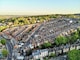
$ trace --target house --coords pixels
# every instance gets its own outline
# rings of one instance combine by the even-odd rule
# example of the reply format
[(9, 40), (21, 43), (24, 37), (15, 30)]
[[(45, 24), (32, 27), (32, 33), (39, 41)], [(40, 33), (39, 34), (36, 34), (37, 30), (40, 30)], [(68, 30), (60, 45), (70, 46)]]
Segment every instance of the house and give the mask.
[(40, 52), (41, 51), (37, 50), (32, 53), (33, 59), (38, 59), (42, 56), (40, 56)]
[(14, 56), (16, 60), (24, 60), (24, 56), (22, 55), (21, 54), (16, 48), (15, 51), (14, 49), (12, 55)]
[(31, 44), (29, 44), (28, 47), (32, 49), (35, 47)]
[(69, 49), (70, 45), (67, 45), (63, 47), (63, 53), (65, 53), (69, 51)]
[(57, 55), (62, 53), (62, 49), (58, 47), (57, 49), (56, 47), (55, 53), (56, 51), (56, 55)]
[(42, 49), (44, 50), (40, 50), (41, 56), (42, 57), (48, 56), (48, 50), (46, 49)]
[(38, 46), (40, 46), (40, 43), (38, 42), (35, 44)]
[(74, 50), (75, 49), (75, 45), (71, 45), (70, 48), (70, 50)]
[(49, 49), (49, 56), (51, 53), (55, 54), (55, 50), (53, 49)]
[(17, 56), (17, 58), (15, 59), (20, 60), (24, 60), (24, 56)]
[(33, 58), (34, 60), (42, 58), (48, 56), (48, 50), (46, 49), (42, 49), (44, 50), (37, 50), (32, 53)]
[(70, 20), (69, 23), (72, 23), (74, 21)]
[(78, 50), (80, 49), (80, 44), (77, 44), (76, 47), (77, 51)]

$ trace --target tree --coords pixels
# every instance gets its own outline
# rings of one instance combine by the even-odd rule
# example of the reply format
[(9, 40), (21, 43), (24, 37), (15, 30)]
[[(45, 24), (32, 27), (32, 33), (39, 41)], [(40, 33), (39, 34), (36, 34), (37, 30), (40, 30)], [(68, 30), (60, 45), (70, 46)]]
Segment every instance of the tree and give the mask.
[(26, 51), (26, 56), (28, 56), (32, 54), (32, 50), (31, 49), (28, 51)]
[(30, 20), (31, 25), (32, 24), (36, 23), (36, 20), (32, 19), (34, 20)]
[(5, 39), (1, 39), (1, 42), (4, 46), (6, 44), (6, 40)]
[(42, 48), (46, 48), (51, 47), (51, 43), (49, 42), (45, 43), (42, 45)]
[(44, 57), (44, 60), (49, 60), (49, 58), (48, 57)]
[(68, 60), (80, 60), (80, 50), (71, 50), (73, 51), (69, 51), (68, 54)]
[(77, 29), (78, 33), (80, 39), (80, 28)]
[(68, 41), (68, 39), (64, 36), (58, 36), (55, 40), (56, 45), (66, 44)]
[(14, 23), (14, 25), (18, 25), (19, 21), (18, 23), (18, 20), (15, 20)]
[(35, 24), (36, 22), (36, 18), (34, 17), (30, 17), (32, 18), (28, 21), (32, 24)]
[(52, 53), (48, 56), (51, 57), (55, 57), (55, 55), (56, 54)]
[(6, 26), (0, 26), (0, 32), (1, 32), (8, 27)]
[(3, 49), (2, 52), (3, 56), (6, 57), (7, 57), (8, 53), (9, 52), (5, 49)]
[(30, 24), (30, 23), (28, 19), (25, 19), (24, 24)]
[(78, 31), (71, 34), (71, 42), (74, 42), (79, 38)]

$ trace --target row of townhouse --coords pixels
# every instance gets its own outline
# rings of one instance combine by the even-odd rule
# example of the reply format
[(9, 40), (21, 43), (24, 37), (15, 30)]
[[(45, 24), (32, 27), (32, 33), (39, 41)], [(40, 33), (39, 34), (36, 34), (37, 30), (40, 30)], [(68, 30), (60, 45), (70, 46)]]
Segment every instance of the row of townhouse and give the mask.
[[(43, 37), (47, 40), (41, 39), (44, 38), (38, 35), (35, 35), (36, 38), (34, 39), (30, 38), (33, 40), (30, 40), (30, 44), (27, 45), (26, 48), (34, 49), (34, 48), (43, 44), (46, 42), (48, 42), (55, 43), (51, 40), (53, 40), (53, 38), (54, 34), (50, 34), (53, 35), (51, 37), (52, 39), (48, 38), (48, 41), (45, 37)], [(60, 35), (69, 35), (68, 31), (69, 32), (71, 33), (76, 31), (76, 29), (71, 29), (65, 32), (60, 33)], [(54, 38), (55, 38), (55, 37), (54, 36)]]
[[(66, 25), (66, 29), (65, 30), (71, 27), (71, 26), (68, 26), (69, 22), (66, 22), (66, 20), (58, 19), (57, 20), (51, 20), (51, 21), (49, 21), (49, 25), (48, 22), (45, 22), (42, 27), (36, 32), (35, 33), (34, 36), (32, 36), (32, 38), (30, 37), (31, 39), (30, 40), (37, 40), (38, 36), (41, 37), (39, 40), (42, 40), (45, 41), (45, 40), (48, 40), (52, 42), (53, 39), (52, 38), (54, 38), (56, 34), (58, 35), (59, 33), (61, 33), (61, 31), (63, 31), (64, 30), (64, 27)], [(27, 39), (30, 35), (29, 34), (28, 35), (26, 31), (27, 31), (27, 29), (29, 30), (28, 28), (26, 28), (26, 25), (21, 27), (15, 27), (11, 29), (8, 29), (6, 31), (3, 32), (11, 34), (12, 36), (14, 36), (15, 40), (29, 40)], [(24, 28), (26, 28), (25, 30)], [(70, 32), (68, 32), (69, 34)], [(34, 28), (35, 31), (35, 28)], [(73, 21), (71, 20), (71, 21)], [(73, 27), (74, 28), (74, 27)], [(60, 31), (60, 32), (59, 31)], [(33, 32), (32, 32), (33, 33)], [(59, 33), (58, 33), (59, 32)], [(64, 34), (64, 33), (63, 33)], [(17, 36), (16, 36), (17, 35)], [(37, 36), (37, 37), (36, 37)]]
[(16, 36), (26, 29), (28, 27), (26, 26), (21, 26), (23, 27), (19, 27), (18, 30), (17, 30), (11, 35), (15, 37)]
[[(18, 26), (18, 27), (9, 28), (3, 31), (4, 34), (8, 36), (10, 36), (13, 37), (15, 40), (26, 40), (29, 36), (38, 27), (38, 24), (30, 25), (29, 26), (28, 25), (24, 25), (24, 26)], [(31, 31), (33, 31), (31, 32)], [(30, 30), (30, 31), (29, 31)], [(30, 33), (29, 32), (30, 32)]]
[(71, 44), (73, 45), (68, 44), (64, 46), (56, 47), (48, 49), (37, 50), (32, 52), (32, 58), (33, 60), (40, 59), (44, 57), (48, 56), (52, 53), (56, 55), (63, 54), (63, 53), (67, 53), (69, 51), (76, 49), (76, 50), (80, 50), (80, 43), (76, 44)]
[[(67, 21), (65, 20), (59, 19), (61, 20), (57, 19), (59, 20), (52, 20), (48, 22), (43, 23), (43, 26), (36, 32), (35, 32), (34, 36), (31, 36), (30, 38), (30, 42), (29, 42), (31, 46), (35, 47), (42, 44), (46, 41), (53, 42), (54, 44), (54, 42), (53, 38), (54, 40), (59, 34), (62, 35), (67, 35), (75, 31), (77, 30), (75, 29), (79, 26), (76, 24), (76, 21), (72, 21), (72, 20)], [(71, 23), (70, 23), (68, 22), (71, 21), (73, 22)]]
[(27, 25), (24, 26), (21, 26), (17, 27), (9, 28), (3, 31), (3, 33), (7, 34), (8, 35), (12, 35), (10, 36), (17, 38), (15, 37), (27, 28)]

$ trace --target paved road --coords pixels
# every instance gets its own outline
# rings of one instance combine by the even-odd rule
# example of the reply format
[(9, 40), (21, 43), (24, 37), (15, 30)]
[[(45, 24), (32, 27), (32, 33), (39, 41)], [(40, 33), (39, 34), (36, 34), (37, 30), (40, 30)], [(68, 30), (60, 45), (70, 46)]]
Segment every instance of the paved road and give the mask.
[(12, 47), (10, 41), (7, 40), (7, 48), (9, 52), (9, 54), (7, 60), (12, 60)]

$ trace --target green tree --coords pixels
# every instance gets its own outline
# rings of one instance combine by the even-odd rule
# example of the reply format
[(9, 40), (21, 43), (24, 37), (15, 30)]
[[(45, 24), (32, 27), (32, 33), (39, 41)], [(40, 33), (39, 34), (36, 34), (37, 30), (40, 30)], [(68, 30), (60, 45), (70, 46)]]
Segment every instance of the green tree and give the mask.
[(71, 42), (74, 42), (79, 38), (78, 31), (77, 31), (71, 34)]
[(51, 57), (55, 57), (55, 55), (56, 54), (52, 53), (48, 56), (51, 58)]
[(2, 52), (3, 56), (6, 57), (7, 57), (8, 53), (9, 52), (5, 49), (3, 49)]
[(43, 44), (42, 47), (42, 48), (46, 48), (51, 47), (51, 43), (49, 42), (47, 42)]
[(30, 24), (30, 23), (28, 19), (25, 19), (24, 24)]
[(6, 40), (5, 39), (1, 39), (1, 42), (4, 46), (6, 44)]
[(73, 51), (69, 51), (68, 54), (68, 60), (80, 60), (80, 50), (71, 50)]
[(0, 26), (0, 32), (1, 32), (8, 27), (6, 26)]
[(14, 23), (14, 25), (18, 25), (19, 21), (18, 23), (18, 20), (15, 20)]
[(55, 40), (56, 45), (66, 44), (68, 41), (68, 39), (64, 36), (58, 36)]
[(32, 24), (36, 23), (36, 20), (32, 19), (34, 20), (30, 20), (31, 25)]
[(80, 39), (80, 28), (77, 29), (78, 33)]

